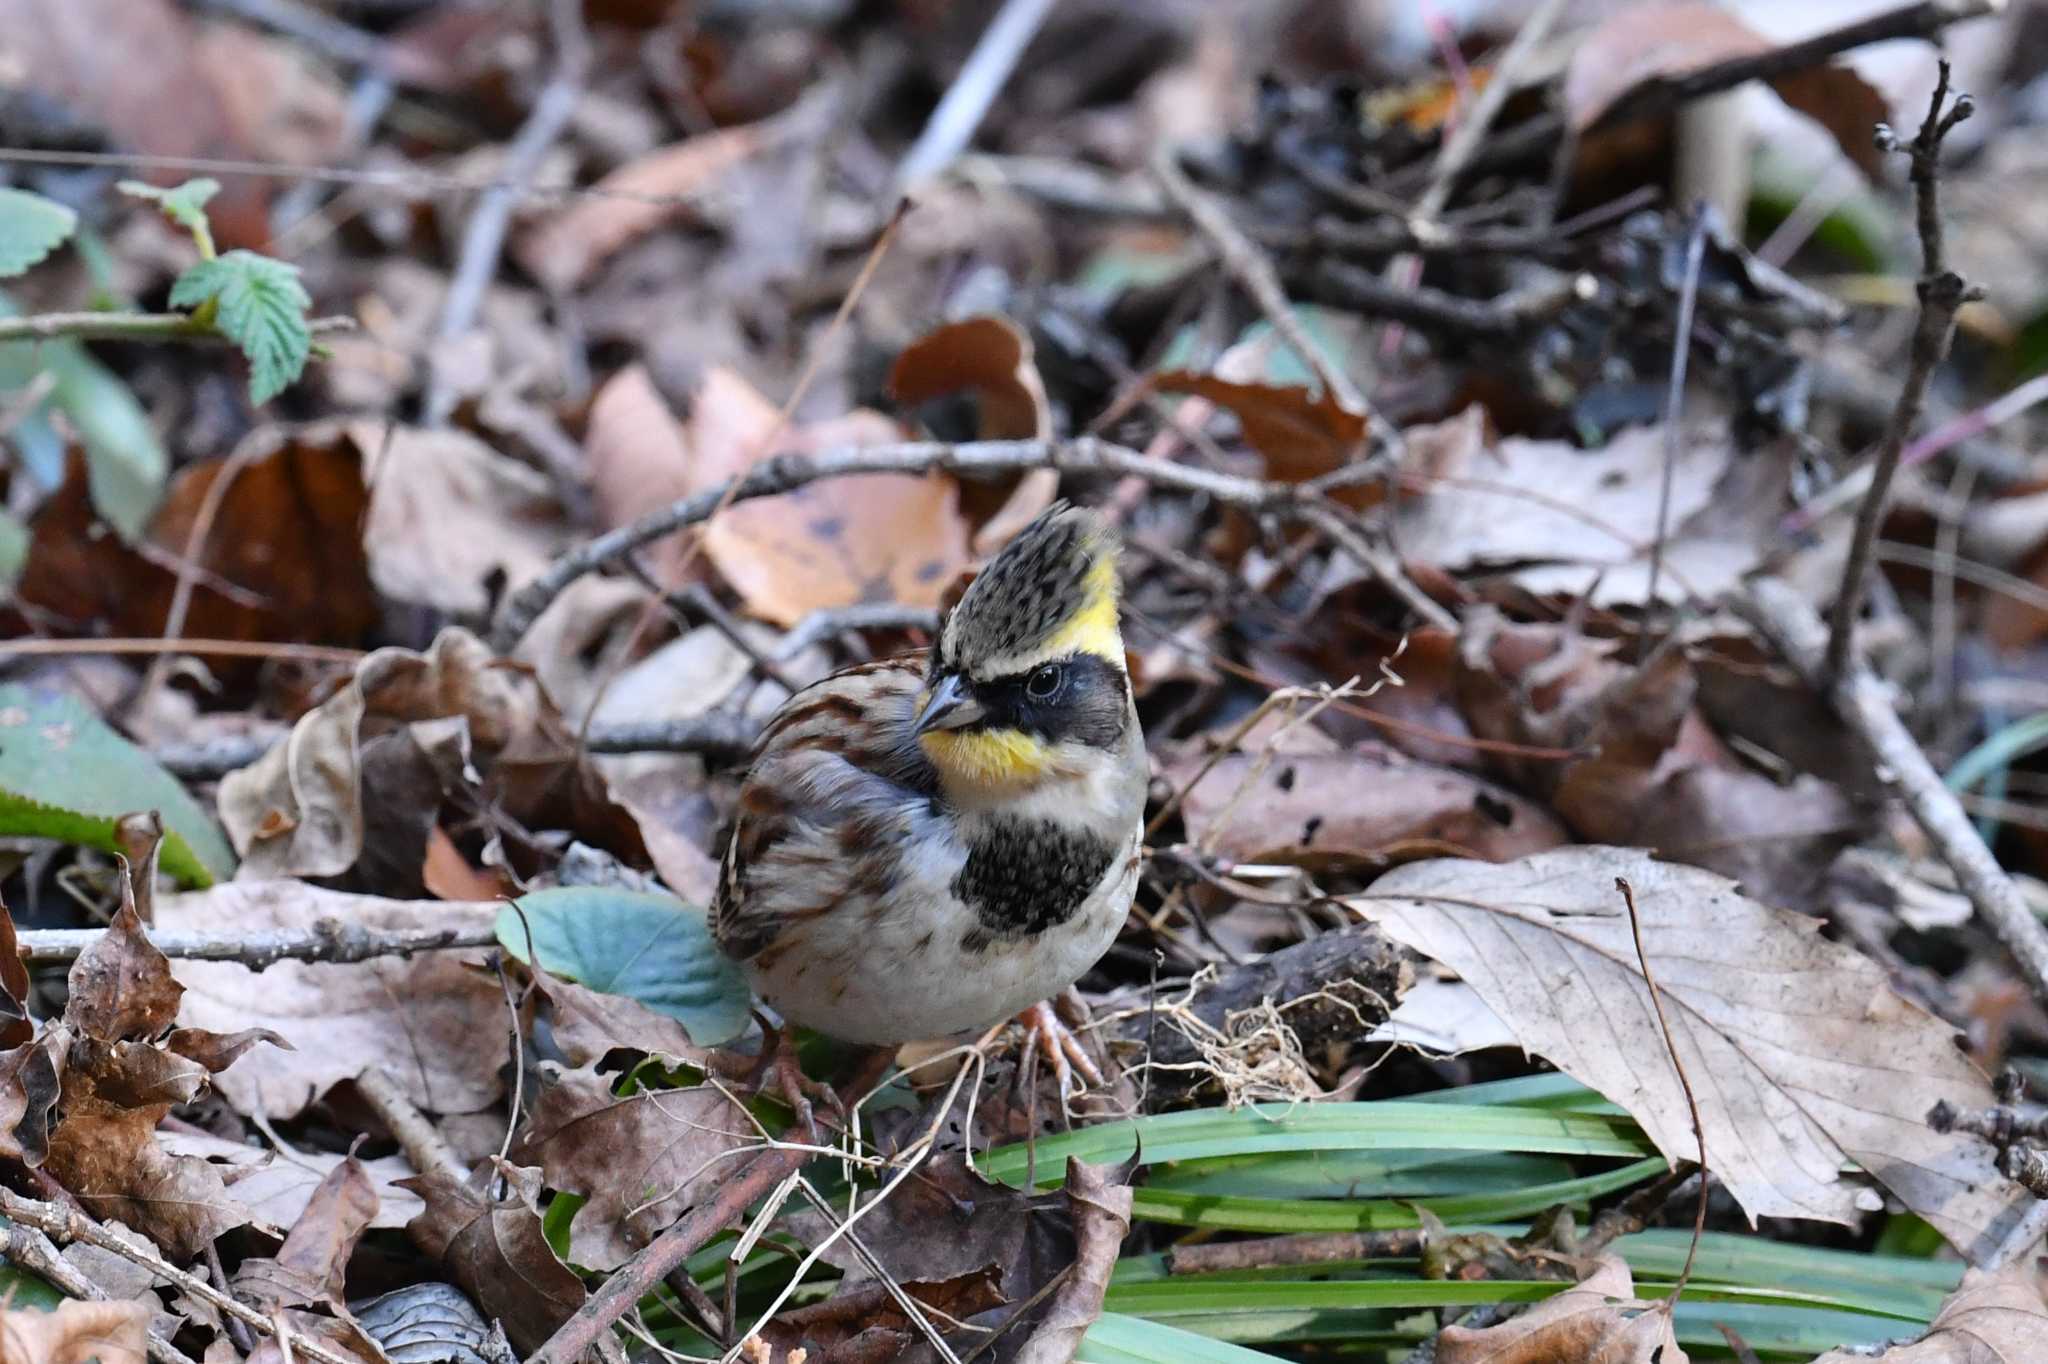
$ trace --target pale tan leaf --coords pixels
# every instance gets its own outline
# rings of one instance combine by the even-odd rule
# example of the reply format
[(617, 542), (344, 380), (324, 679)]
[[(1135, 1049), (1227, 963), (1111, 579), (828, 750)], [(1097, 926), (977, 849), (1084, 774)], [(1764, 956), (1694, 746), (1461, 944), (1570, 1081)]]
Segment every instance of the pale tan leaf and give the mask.
[(0, 1358), (11, 1364), (87, 1364), (96, 1358), (100, 1364), (145, 1364), (151, 1306), (144, 1301), (89, 1301), (66, 1299), (50, 1312), (29, 1309), (0, 1311)]
[[(285, 1120), (373, 1060), (390, 1068), (412, 1101), (435, 1113), (470, 1113), (495, 1101), (503, 1088), (498, 1072), (510, 1052), (502, 994), (494, 980), (469, 968), (478, 952), (435, 951), (352, 963), (277, 962), (259, 973), (235, 962), (177, 961), (172, 970), (186, 989), (178, 1018), (186, 1026), (221, 1028), (263, 1025), (287, 1039), (295, 1049), (256, 1048), (213, 1081), (239, 1110)], [(494, 923), (497, 905), (399, 901), (345, 894), (290, 880), (235, 882), (159, 902), (159, 923), (165, 930), (232, 933), (257, 937), (274, 930), (310, 931), (326, 920), (377, 930), (442, 928), (473, 929)]]
[(2032, 1364), (2041, 1358), (2048, 1335), (2048, 1311), (2031, 1254), (1998, 1272), (1971, 1269), (1956, 1292), (1944, 1303), (1926, 1335), (1917, 1341), (1892, 1347), (1876, 1357), (1831, 1350), (1812, 1364), (1854, 1364), (1874, 1358), (1882, 1364)]
[(1972, 1258), (1990, 1253), (2021, 1216), (2032, 1197), (1998, 1173), (1988, 1144), (1931, 1132), (1924, 1116), (1939, 1098), (1969, 1109), (1993, 1102), (1988, 1081), (1957, 1049), (1951, 1028), (1894, 994), (1881, 968), (1849, 947), (1821, 939), (1819, 921), (1768, 907), (1742, 895), (1729, 879), (1696, 868), (1659, 862), (1642, 850), (1580, 845), (1501, 864), (1439, 859), (1395, 869), (1350, 903), (1396, 939), (1454, 968), (1514, 1030), (1524, 1046), (1631, 1111), (1668, 1159), (1697, 1158), (1688, 1107), (1646, 990), (1616, 878), (1625, 877), (1636, 890), (1644, 939), (1683, 1062), (1700, 1101), (1709, 1165), (1751, 1217), (1783, 1216), (1854, 1222), (1859, 1189), (1840, 1172), (1852, 1160)]
[(702, 193), (727, 172), (756, 153), (767, 139), (767, 125), (751, 124), (706, 133), (652, 153), (606, 175), (595, 188), (599, 193), (577, 200), (536, 227), (515, 245), (515, 255), (534, 276), (555, 290), (574, 288), (614, 252), (667, 222), (691, 214), (690, 196)]
[[(166, 1130), (158, 1134), (159, 1143), (172, 1155), (204, 1158), (218, 1168), (229, 1191), (258, 1225), (279, 1238), (303, 1216), (315, 1190), (345, 1157), (331, 1152), (299, 1150), (289, 1155), (200, 1132)], [(378, 1206), (369, 1226), (378, 1229), (401, 1229), (425, 1208), (419, 1196), (395, 1184), (416, 1174), (403, 1156), (394, 1155), (361, 1161), (378, 1195)]]
[(1442, 1330), (1438, 1352), (1439, 1364), (1688, 1364), (1689, 1357), (1677, 1344), (1670, 1315), (1657, 1304), (1637, 1300), (1628, 1266), (1617, 1256), (1603, 1256), (1593, 1274), (1578, 1285), (1497, 1326), (1479, 1329), (1453, 1325)]

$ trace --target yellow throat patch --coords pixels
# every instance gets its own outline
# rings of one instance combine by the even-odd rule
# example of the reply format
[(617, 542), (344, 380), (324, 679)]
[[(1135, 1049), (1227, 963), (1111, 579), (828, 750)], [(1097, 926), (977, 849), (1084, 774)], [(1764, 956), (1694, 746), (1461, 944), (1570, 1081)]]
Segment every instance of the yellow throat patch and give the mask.
[(946, 782), (985, 792), (1029, 786), (1046, 776), (1053, 767), (1054, 755), (1050, 746), (1037, 738), (1017, 730), (990, 729), (973, 731), (935, 730), (920, 736), (920, 743)]

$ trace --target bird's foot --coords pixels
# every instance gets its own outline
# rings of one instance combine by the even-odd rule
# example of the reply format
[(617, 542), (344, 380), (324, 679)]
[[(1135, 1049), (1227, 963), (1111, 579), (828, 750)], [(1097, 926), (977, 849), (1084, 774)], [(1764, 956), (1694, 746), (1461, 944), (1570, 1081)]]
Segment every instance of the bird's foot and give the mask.
[(709, 1052), (707, 1059), (708, 1068), (747, 1087), (753, 1093), (773, 1093), (792, 1110), (798, 1132), (815, 1136), (816, 1107), (821, 1103), (842, 1130), (849, 1129), (852, 1122), (836, 1089), (805, 1075), (788, 1027), (771, 1022), (757, 1011), (755, 1016), (764, 1033), (760, 1053), (751, 1056), (722, 1051)]
[[(1099, 1087), (1106, 1083), (1103, 1073), (1085, 1048), (1078, 1031), (1060, 1016), (1055, 1000), (1046, 1000), (1024, 1011), (1016, 1020), (1026, 1028), (1026, 1048), (1036, 1047), (1052, 1067), (1062, 1099), (1083, 1092), (1091, 1085)], [(1067, 1005), (1082, 1027), (1088, 1023), (1086, 1006), (1071, 986), (1056, 1002)], [(1081, 1076), (1082, 1084), (1075, 1085), (1075, 1074)]]

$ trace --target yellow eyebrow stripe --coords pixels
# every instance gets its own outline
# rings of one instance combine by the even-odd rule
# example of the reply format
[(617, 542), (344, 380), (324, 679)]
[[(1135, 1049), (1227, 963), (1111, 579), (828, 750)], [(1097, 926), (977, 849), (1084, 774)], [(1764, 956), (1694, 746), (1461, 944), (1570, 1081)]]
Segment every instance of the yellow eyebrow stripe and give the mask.
[(1051, 659), (1078, 652), (1085, 652), (1109, 659), (1121, 665), (1124, 650), (1119, 631), (1116, 566), (1113, 556), (1105, 554), (1091, 568), (1084, 585), (1084, 605), (1036, 651), (1042, 658)]

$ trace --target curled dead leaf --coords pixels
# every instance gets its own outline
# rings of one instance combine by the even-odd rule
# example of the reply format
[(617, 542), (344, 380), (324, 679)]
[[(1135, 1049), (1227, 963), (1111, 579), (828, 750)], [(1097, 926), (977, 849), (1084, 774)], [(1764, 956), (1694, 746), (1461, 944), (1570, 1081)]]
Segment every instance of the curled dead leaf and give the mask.
[[(586, 1293), (581, 1279), (558, 1259), (548, 1244), (535, 1203), (542, 1184), (539, 1170), (486, 1163), (463, 1183), (437, 1171), (402, 1182), (425, 1201), (426, 1210), (408, 1225), (413, 1238), (425, 1253), (438, 1259), (486, 1316), (498, 1320), (521, 1355), (535, 1351), (583, 1303)], [(507, 1192), (501, 1200), (488, 1197), (480, 1190), (502, 1174)]]
[(2027, 1364), (2038, 1356), (2048, 1335), (2048, 1309), (2033, 1256), (2027, 1255), (1998, 1271), (1968, 1270), (1959, 1289), (1946, 1300), (1927, 1333), (1917, 1341), (1893, 1346), (1877, 1356), (1837, 1350), (1818, 1357), (1812, 1364), (1847, 1364), (1874, 1359), (1883, 1364)]
[(1628, 1265), (1616, 1256), (1605, 1256), (1582, 1283), (1501, 1324), (1477, 1329), (1452, 1324), (1441, 1332), (1438, 1350), (1440, 1364), (1628, 1364), (1687, 1364), (1689, 1357), (1676, 1342), (1671, 1314), (1662, 1304), (1638, 1301)]
[(1819, 937), (1819, 920), (1771, 908), (1743, 895), (1724, 877), (1624, 848), (1574, 845), (1502, 865), (1447, 859), (1399, 867), (1349, 903), (1396, 940), (1457, 970), (1529, 1050), (1627, 1108), (1669, 1160), (1698, 1156), (1689, 1107), (1666, 1050), (1615, 881), (1622, 876), (1635, 888), (1642, 934), (1686, 1071), (1697, 1093), (1712, 1170), (1747, 1213), (1853, 1223), (1867, 1201), (1840, 1171), (1851, 1160), (1971, 1257), (1989, 1255), (2033, 1200), (1998, 1172), (1990, 1146), (1940, 1136), (1924, 1119), (1937, 1099), (1975, 1108), (1991, 1103), (1990, 1083), (1956, 1047), (1950, 1027), (1894, 993), (1882, 968), (1852, 948)]
[(66, 1299), (49, 1312), (32, 1309), (0, 1309), (0, 1358), (30, 1364), (146, 1364), (147, 1334), (152, 1314), (151, 1305), (142, 1301), (90, 1301)]

